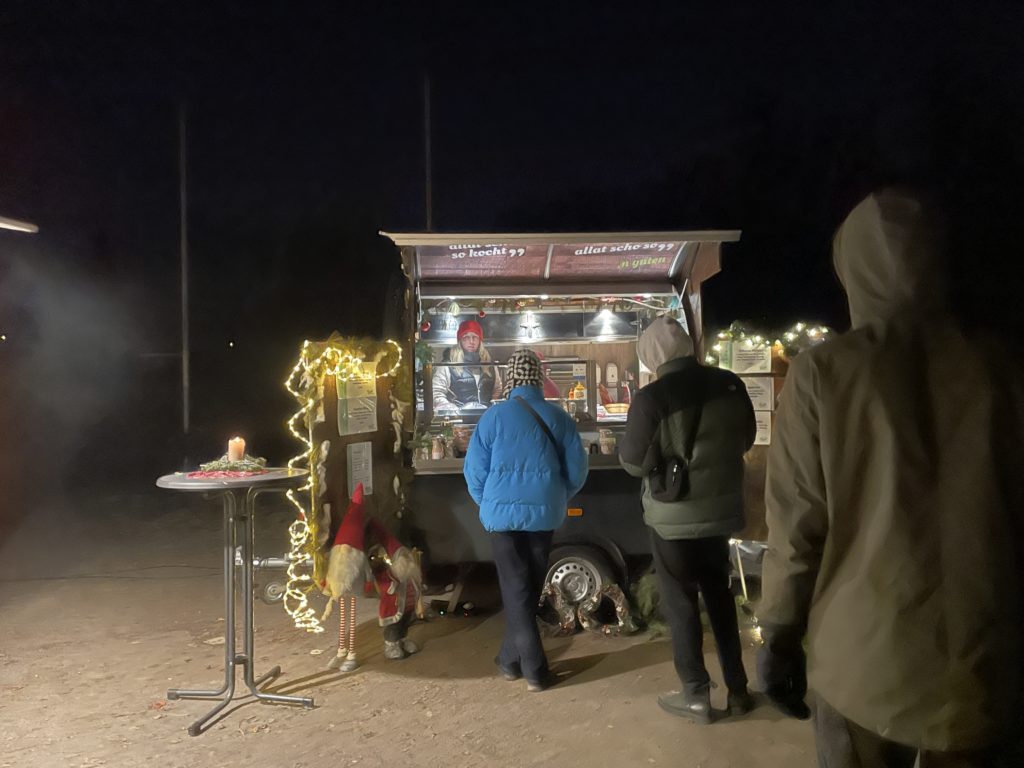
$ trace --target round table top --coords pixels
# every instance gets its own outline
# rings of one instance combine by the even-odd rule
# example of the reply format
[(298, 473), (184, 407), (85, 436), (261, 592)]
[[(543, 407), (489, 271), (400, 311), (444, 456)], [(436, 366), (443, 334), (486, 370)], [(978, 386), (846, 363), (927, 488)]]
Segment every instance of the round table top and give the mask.
[(241, 489), (259, 485), (280, 484), (286, 484), (305, 478), (309, 471), (302, 469), (278, 468), (267, 468), (267, 472), (242, 477), (224, 478), (189, 478), (186, 473), (175, 473), (162, 476), (157, 479), (156, 485), (161, 488), (184, 491), (200, 491)]

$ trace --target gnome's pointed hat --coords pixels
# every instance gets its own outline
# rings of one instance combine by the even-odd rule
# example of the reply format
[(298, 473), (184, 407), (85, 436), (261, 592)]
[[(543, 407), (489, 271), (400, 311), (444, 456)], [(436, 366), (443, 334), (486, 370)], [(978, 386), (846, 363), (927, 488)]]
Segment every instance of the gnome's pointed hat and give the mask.
[(336, 534), (333, 545), (345, 544), (360, 551), (364, 550), (364, 516), (363, 512), (364, 492), (363, 485), (360, 481), (355, 488), (349, 506)]
[(347, 511), (335, 537), (328, 559), (324, 591), (332, 598), (361, 594), (367, 571), (367, 561), (364, 551), (364, 541), (363, 486), (360, 482), (355, 489)]

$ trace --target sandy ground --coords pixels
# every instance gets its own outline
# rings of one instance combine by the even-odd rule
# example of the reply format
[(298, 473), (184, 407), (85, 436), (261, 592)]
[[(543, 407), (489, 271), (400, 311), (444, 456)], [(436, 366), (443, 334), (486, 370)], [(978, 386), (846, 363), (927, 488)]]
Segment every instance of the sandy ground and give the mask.
[[(726, 719), (702, 728), (663, 713), (656, 705), (656, 694), (677, 686), (667, 642), (640, 637), (608, 638), (587, 634), (545, 640), (560, 684), (542, 694), (527, 694), (524, 682), (507, 683), (496, 676), (492, 661), (504, 623), (501, 613), (483, 611), (470, 617), (437, 618), (414, 626), (409, 634), (423, 644), (422, 652), (404, 661), (385, 661), (372, 603), (361, 604), (358, 638), (362, 667), (346, 676), (324, 669), (335, 632), (313, 635), (294, 629), (280, 605), (255, 604), (257, 674), (278, 663), (284, 672), (268, 689), (315, 697), (314, 710), (264, 704), (242, 697), (204, 735), (188, 737), (185, 727), (210, 708), (203, 700), (166, 701), (167, 687), (216, 687), (223, 678), (223, 646), (214, 644), (224, 631), (220, 570), (220, 513), (211, 503), (166, 492), (101, 496), (87, 503), (53, 502), (34, 511), (0, 549), (0, 766), (295, 766), (602, 766), (801, 767), (815, 764), (810, 725), (782, 718), (765, 705), (743, 719)], [(269, 508), (259, 521), (257, 549), (261, 555), (282, 554), (289, 511)], [(710, 637), (708, 665), (715, 680), (721, 679)], [(724, 707), (724, 687), (714, 690), (714, 705)], [(748, 670), (753, 670), (753, 649), (747, 648)]]

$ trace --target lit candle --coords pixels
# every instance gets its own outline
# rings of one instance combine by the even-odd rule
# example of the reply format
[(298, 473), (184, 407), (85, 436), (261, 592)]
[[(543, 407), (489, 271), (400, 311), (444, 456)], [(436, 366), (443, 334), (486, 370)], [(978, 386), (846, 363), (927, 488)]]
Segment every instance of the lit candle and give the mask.
[(229, 440), (227, 457), (229, 461), (240, 461), (244, 458), (245, 452), (245, 440), (240, 437), (235, 437)]

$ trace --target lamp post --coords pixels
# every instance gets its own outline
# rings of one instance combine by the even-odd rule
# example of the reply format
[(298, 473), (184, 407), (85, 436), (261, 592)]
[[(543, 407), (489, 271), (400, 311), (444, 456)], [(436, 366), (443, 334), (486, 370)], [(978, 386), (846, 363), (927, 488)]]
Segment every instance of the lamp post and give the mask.
[(187, 200), (187, 175), (186, 108), (182, 103), (179, 107), (179, 242), (180, 264), (180, 306), (181, 328), (181, 381), (182, 403), (182, 433), (186, 440), (186, 452), (191, 420), (190, 405), (190, 355), (189, 332), (189, 278)]

